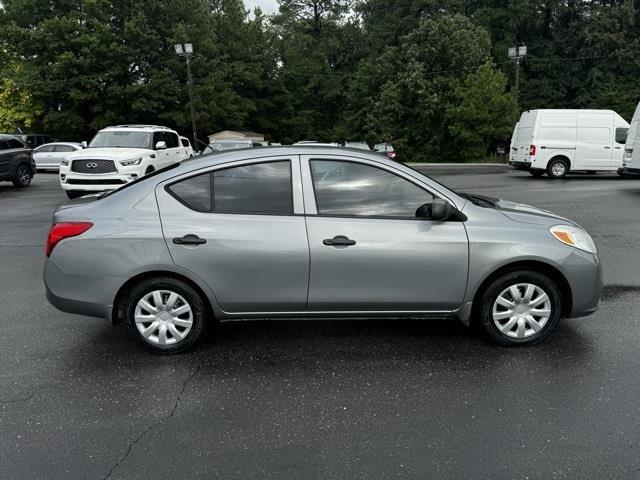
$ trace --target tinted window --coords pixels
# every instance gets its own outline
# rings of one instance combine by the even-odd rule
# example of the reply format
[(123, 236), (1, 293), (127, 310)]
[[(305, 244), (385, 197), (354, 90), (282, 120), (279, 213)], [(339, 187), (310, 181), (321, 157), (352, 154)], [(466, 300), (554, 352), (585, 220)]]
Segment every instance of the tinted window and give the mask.
[(7, 140), (9, 149), (22, 149), (26, 147), (19, 141), (15, 139), (9, 139)]
[(623, 128), (616, 128), (615, 133), (615, 139), (616, 143), (623, 144), (625, 144), (627, 139), (629, 128)]
[(433, 199), (432, 195), (416, 185), (400, 177), (382, 169), (367, 165), (353, 162), (337, 161), (313, 160), (311, 164), (311, 168), (317, 204), (318, 213), (325, 215), (376, 216), (406, 218), (414, 218), (417, 208), (426, 203), (431, 203)]
[(55, 147), (55, 151), (58, 152), (72, 152), (75, 150), (72, 146), (66, 145), (58, 145)]
[(214, 194), (214, 211), (224, 213), (280, 214), (281, 215), (293, 214), (291, 175), (290, 161), (277, 161), (232, 167), (214, 172), (213, 190)]
[(211, 173), (206, 173), (183, 180), (168, 187), (168, 190), (188, 207), (198, 211), (210, 212), (212, 207), (211, 200)]
[(165, 141), (167, 144), (167, 148), (178, 148), (179, 146), (179, 140), (177, 134), (169, 132), (165, 132)]
[(189, 141), (186, 139), (181, 139), (182, 146), (185, 147), (189, 147), (190, 145)]
[(166, 143), (163, 132), (155, 132), (153, 133), (152, 148), (154, 148), (155, 149), (158, 142), (163, 141), (165, 141)]
[(54, 150), (54, 146), (52, 145), (45, 145), (35, 149), (34, 151), (40, 153), (44, 153), (53, 152)]
[(9, 148), (8, 143), (4, 140), (0, 140), (0, 150), (5, 150)]

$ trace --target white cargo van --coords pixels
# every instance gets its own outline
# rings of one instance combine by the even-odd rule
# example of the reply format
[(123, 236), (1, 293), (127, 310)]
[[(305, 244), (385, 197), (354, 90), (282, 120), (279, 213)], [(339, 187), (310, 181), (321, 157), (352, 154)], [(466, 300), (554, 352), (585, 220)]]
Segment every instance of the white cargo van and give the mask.
[(619, 175), (627, 177), (640, 177), (640, 103), (639, 103), (633, 116), (627, 138), (622, 165), (618, 172)]
[(617, 171), (621, 166), (629, 124), (613, 110), (560, 110), (542, 109), (524, 112), (514, 131), (512, 141), (511, 163), (515, 168), (528, 170), (533, 176), (540, 176), (546, 173), (552, 178), (562, 178), (570, 171)]

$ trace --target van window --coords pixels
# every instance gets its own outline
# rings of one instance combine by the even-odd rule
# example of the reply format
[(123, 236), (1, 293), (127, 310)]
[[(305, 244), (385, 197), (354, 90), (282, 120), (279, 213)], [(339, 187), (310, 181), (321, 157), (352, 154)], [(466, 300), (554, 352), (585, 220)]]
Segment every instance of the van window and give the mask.
[(629, 128), (623, 127), (619, 128), (616, 128), (615, 133), (615, 139), (616, 143), (621, 144), (625, 144), (627, 139)]

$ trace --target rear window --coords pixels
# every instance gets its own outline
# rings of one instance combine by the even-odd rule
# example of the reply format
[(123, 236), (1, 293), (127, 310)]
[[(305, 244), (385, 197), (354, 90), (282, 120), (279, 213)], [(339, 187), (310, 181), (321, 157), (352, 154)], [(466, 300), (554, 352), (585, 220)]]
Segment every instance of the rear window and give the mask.
[(616, 128), (615, 133), (615, 139), (616, 143), (621, 144), (625, 144), (628, 136), (629, 128), (623, 127), (619, 128)]

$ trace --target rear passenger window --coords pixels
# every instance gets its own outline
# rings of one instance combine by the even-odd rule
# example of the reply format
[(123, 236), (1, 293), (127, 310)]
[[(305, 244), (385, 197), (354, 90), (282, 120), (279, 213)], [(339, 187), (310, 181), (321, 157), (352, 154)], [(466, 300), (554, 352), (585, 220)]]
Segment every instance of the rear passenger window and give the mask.
[(615, 139), (616, 143), (621, 144), (625, 144), (627, 139), (629, 128), (623, 127), (619, 128), (616, 128), (615, 133)]
[(169, 192), (186, 206), (194, 210), (202, 212), (211, 212), (212, 203), (211, 200), (211, 174), (207, 173), (191, 177), (176, 183), (168, 187)]
[(167, 191), (186, 206), (196, 211), (221, 213), (289, 215), (293, 213), (291, 174), (290, 161), (275, 161), (228, 168), (188, 178), (169, 186)]
[(58, 152), (73, 152), (74, 150), (75, 149), (71, 146), (67, 145), (58, 145), (55, 147), (55, 151)]
[(226, 213), (268, 214), (285, 215), (293, 214), (291, 175), (290, 161), (276, 161), (272, 162), (246, 165), (220, 170), (214, 172), (213, 191), (214, 212)]
[(21, 149), (25, 148), (23, 144), (19, 141), (14, 139), (9, 139), (7, 140), (9, 147), (9, 149)]

